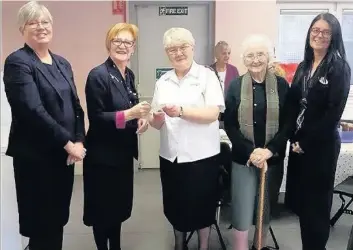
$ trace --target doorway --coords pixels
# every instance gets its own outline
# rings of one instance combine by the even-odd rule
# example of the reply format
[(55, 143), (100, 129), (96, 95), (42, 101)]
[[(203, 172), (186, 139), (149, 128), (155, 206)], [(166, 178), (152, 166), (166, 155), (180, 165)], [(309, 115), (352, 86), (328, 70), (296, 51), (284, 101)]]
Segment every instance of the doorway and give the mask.
[[(137, 86), (141, 101), (151, 102), (157, 78), (170, 66), (168, 59), (163, 47), (163, 38), (164, 32), (173, 27), (182, 27), (191, 31), (196, 41), (195, 50), (195, 61), (200, 64), (208, 65), (212, 63), (214, 58), (213, 48), (215, 43), (214, 40), (214, 1), (208, 1), (185, 2), (177, 1), (170, 1), (166, 2), (158, 1), (137, 1), (129, 1), (129, 18), (130, 22), (136, 24), (139, 29), (139, 35), (135, 55), (131, 62), (131, 68), (135, 73)], [(160, 145), (159, 138), (159, 131), (151, 128), (139, 137), (139, 168), (159, 168), (159, 149)]]

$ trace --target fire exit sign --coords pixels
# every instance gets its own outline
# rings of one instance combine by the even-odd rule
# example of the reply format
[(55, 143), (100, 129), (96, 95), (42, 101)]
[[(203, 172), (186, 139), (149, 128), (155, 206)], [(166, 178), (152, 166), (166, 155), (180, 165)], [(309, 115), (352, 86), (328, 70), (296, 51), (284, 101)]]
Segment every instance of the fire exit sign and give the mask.
[(178, 7), (165, 6), (161, 6), (163, 7), (159, 7), (159, 16), (163, 16), (178, 15), (188, 15), (188, 7), (176, 6)]

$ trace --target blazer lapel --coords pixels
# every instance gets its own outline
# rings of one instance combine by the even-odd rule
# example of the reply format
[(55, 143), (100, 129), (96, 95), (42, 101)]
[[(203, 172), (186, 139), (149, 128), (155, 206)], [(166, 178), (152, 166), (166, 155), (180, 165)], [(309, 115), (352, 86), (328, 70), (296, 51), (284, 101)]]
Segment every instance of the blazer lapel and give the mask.
[(109, 74), (109, 76), (113, 84), (119, 91), (121, 95), (129, 105), (130, 102), (127, 91), (126, 90), (123, 84), (125, 83), (123, 82), (122, 81), (122, 77), (119, 71), (114, 67), (113, 63), (109, 57), (106, 62), (106, 66)]
[(76, 99), (78, 97), (77, 95), (77, 91), (75, 86), (74, 85), (73, 81), (69, 75), (67, 70), (58, 58), (56, 58), (56, 56), (51, 53), (53, 59), (57, 65), (60, 71), (69, 84)]
[(63, 99), (59, 91), (55, 85), (56, 84), (52, 84), (56, 81), (46, 67), (40, 60), (39, 58), (31, 48), (26, 44), (24, 46), (25, 50), (29, 53), (35, 63), (36, 68), (38, 69), (57, 93), (61, 100), (63, 100)]
[(43, 63), (38, 59), (34, 59), (36, 62), (36, 66), (38, 70), (39, 70), (49, 83), (55, 90), (62, 101), (63, 99), (59, 91), (55, 85), (54, 83), (56, 82), (56, 81)]

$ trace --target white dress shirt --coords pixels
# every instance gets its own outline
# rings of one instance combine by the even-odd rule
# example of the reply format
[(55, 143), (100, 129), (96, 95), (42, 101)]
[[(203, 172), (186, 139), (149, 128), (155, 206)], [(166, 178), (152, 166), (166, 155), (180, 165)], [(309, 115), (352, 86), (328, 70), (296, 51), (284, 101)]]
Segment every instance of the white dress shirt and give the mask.
[[(222, 89), (219, 81), (215, 73), (205, 66), (193, 62), (192, 66), (189, 72), (180, 81), (177, 77), (174, 70), (168, 71), (157, 81), (152, 102), (152, 109), (155, 111), (166, 105), (176, 105), (181, 106), (186, 109), (188, 107), (199, 107), (218, 106), (223, 113), (225, 107)], [(215, 155), (220, 152), (220, 144), (219, 121), (217, 120), (208, 124), (201, 124), (188, 121), (178, 117), (172, 118), (165, 114), (165, 122), (160, 131), (160, 156), (172, 162), (177, 158), (178, 163), (191, 162), (207, 158)]]

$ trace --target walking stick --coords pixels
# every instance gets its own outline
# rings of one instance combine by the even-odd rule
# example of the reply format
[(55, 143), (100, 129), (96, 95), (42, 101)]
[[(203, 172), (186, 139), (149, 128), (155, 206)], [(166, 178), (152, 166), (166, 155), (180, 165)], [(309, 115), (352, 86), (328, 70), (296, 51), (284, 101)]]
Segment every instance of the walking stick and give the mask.
[(265, 189), (265, 182), (267, 167), (268, 169), (267, 161), (265, 161), (263, 166), (261, 169), (260, 176), (259, 195), (258, 203), (257, 220), (257, 247), (256, 245), (257, 250), (261, 250), (262, 242), (262, 238), (263, 218), (264, 209)]

